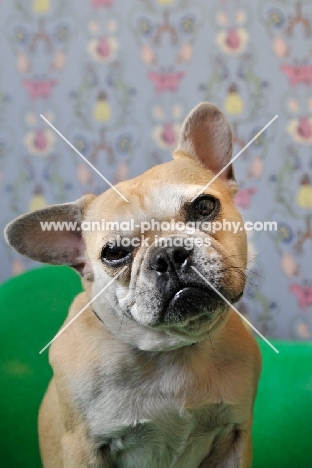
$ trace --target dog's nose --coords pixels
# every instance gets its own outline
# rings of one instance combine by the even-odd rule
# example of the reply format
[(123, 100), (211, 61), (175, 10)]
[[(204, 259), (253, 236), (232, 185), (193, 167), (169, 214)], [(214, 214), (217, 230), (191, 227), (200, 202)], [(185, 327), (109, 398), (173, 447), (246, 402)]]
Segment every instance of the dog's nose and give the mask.
[(187, 249), (183, 247), (169, 247), (171, 248), (162, 247), (156, 251), (151, 260), (150, 265), (151, 269), (156, 271), (160, 273), (164, 273), (168, 271), (172, 266), (176, 269), (180, 269), (182, 265), (186, 263), (189, 258), (192, 251), (191, 249)]

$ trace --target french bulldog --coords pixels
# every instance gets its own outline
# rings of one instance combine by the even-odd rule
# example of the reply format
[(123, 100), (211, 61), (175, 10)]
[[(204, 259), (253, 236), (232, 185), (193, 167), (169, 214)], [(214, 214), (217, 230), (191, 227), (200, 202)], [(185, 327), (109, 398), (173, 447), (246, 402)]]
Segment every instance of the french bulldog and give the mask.
[[(244, 225), (233, 201), (237, 188), (230, 160), (232, 152), (232, 135), (229, 123), (220, 110), (209, 102), (198, 105), (187, 117), (182, 127), (179, 142), (171, 161), (156, 166), (131, 180), (120, 182), (116, 187), (124, 198), (111, 188), (99, 196), (85, 195), (76, 202), (51, 206), (19, 217), (6, 227), (6, 237), (9, 244), (20, 253), (35, 260), (52, 264), (67, 264), (81, 274), (84, 291), (75, 298), (64, 325), (65, 329), (52, 343), (48, 356), (54, 375), (45, 395), (39, 413), (39, 441), (44, 468), (248, 468), (252, 462), (252, 412), (261, 366), (258, 344), (239, 316), (228, 304), (237, 302), (243, 294), (247, 259), (246, 234), (244, 230), (210, 229), (208, 224), (224, 220)], [(41, 222), (75, 222), (72, 230), (42, 229)], [(130, 239), (141, 238), (140, 226), (151, 221), (157, 222), (161, 232), (155, 229), (144, 230), (145, 239), (132, 245)], [(101, 230), (82, 229), (83, 225), (104, 221), (113, 228)], [(192, 233), (179, 229), (191, 222), (195, 228)], [(170, 242), (159, 245), (159, 237)]]

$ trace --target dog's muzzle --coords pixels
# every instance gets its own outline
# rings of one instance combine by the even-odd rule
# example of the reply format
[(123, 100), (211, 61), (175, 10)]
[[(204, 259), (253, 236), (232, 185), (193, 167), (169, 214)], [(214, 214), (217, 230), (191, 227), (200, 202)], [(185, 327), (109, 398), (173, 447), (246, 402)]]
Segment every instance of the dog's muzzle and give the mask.
[(191, 267), (193, 260), (193, 249), (187, 249), (183, 247), (160, 247), (154, 251), (150, 259), (149, 268), (153, 273), (156, 288), (160, 291), (164, 300), (164, 305), (162, 313), (160, 314), (158, 323), (167, 324), (180, 323), (185, 322), (192, 318), (202, 314), (206, 315), (207, 320), (220, 304), (222, 300), (209, 286), (201, 280)]

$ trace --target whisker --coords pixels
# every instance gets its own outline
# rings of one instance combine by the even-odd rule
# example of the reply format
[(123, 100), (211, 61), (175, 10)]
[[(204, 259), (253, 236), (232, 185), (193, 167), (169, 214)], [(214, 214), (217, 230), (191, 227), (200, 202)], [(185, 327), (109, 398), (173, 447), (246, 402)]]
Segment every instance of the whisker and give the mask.
[(222, 316), (221, 312), (219, 312), (219, 315), (220, 317), (224, 323), (225, 325), (225, 321), (223, 317)]
[(213, 355), (215, 358), (215, 353), (211, 338), (209, 331), (208, 332), (208, 336), (210, 341), (211, 347), (213, 351)]
[(123, 321), (124, 315), (122, 315), (120, 323), (120, 326), (118, 331), (118, 335), (116, 336), (119, 336), (121, 329)]

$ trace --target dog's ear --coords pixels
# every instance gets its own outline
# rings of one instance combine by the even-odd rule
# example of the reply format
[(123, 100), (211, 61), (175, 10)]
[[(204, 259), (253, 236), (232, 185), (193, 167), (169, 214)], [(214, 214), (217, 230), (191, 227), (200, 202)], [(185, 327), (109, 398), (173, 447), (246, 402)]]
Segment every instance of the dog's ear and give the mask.
[[(190, 157), (200, 162), (206, 168), (210, 170), (215, 174), (219, 173), (230, 161), (232, 154), (232, 134), (229, 122), (221, 111), (215, 106), (208, 102), (203, 102), (194, 108), (184, 121), (178, 146), (173, 156), (176, 159), (183, 157)], [(233, 196), (237, 190), (237, 184), (235, 180), (232, 164), (220, 174), (219, 178), (228, 184)]]
[[(81, 274), (86, 277), (91, 273), (85, 250), (85, 245), (82, 237), (81, 224), (84, 218), (84, 213), (88, 205), (94, 197), (93, 195), (86, 195), (75, 202), (50, 206), (44, 209), (39, 210), (20, 216), (7, 225), (5, 229), (5, 236), (8, 243), (18, 252), (36, 261), (58, 265), (65, 264), (74, 268)], [(52, 227), (58, 225), (58, 230)]]

